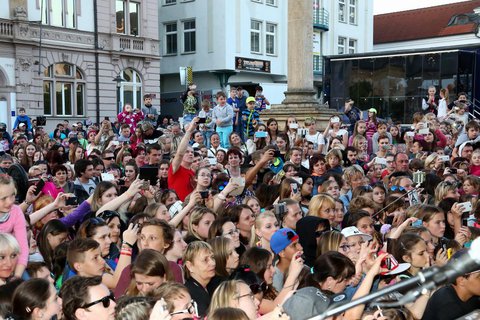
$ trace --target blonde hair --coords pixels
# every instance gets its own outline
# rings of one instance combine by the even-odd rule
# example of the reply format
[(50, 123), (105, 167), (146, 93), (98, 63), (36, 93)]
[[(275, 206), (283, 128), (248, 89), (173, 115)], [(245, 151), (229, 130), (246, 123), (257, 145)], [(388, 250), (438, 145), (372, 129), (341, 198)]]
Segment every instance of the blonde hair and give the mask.
[(163, 203), (152, 203), (148, 205), (147, 206), (144, 210), (144, 213), (148, 215), (149, 217), (154, 218), (156, 217), (157, 212), (160, 207), (165, 206)]
[(175, 307), (174, 305), (174, 301), (180, 298), (184, 298), (188, 294), (189, 296), (189, 291), (184, 285), (177, 282), (170, 281), (162, 284), (157, 288), (148, 293), (147, 296), (154, 297), (155, 300), (159, 300), (162, 298), (164, 299), (167, 305), (167, 309), (170, 313), (174, 311)]
[(322, 193), (315, 195), (310, 201), (308, 209), (308, 215), (312, 216), (316, 216), (322, 218), (319, 214), (320, 209), (325, 205), (329, 206), (331, 209), (335, 209), (335, 202), (334, 198), (329, 195), (325, 193)]
[(457, 185), (458, 184), (449, 182), (443, 181), (439, 183), (435, 189), (435, 204), (437, 204), (445, 198), (449, 191), (456, 191), (457, 189)]
[(351, 166), (344, 169), (343, 178), (346, 184), (349, 185), (350, 185), (350, 180), (356, 175), (361, 174), (363, 178), (365, 176), (364, 171), (359, 165), (355, 164)]
[(232, 307), (232, 300), (238, 296), (238, 290), (239, 292), (238, 286), (244, 282), (240, 280), (231, 280), (229, 281), (225, 281), (220, 284), (215, 291), (212, 297), (209, 309), (213, 311), (219, 308), (226, 307)]
[(331, 230), (323, 233), (318, 237), (317, 242), (317, 257), (320, 255), (325, 253), (329, 251), (338, 251), (340, 244), (345, 237), (344, 236), (340, 231), (335, 230)]
[(193, 236), (198, 239), (202, 239), (198, 233), (194, 230), (193, 225), (198, 226), (199, 223), (202, 218), (207, 214), (211, 214), (214, 216), (215, 220), (217, 216), (215, 212), (205, 207), (199, 206), (195, 206), (190, 213), (190, 216), (188, 226), (188, 235), (186, 236)]
[(331, 149), (327, 154), (325, 158), (326, 158), (327, 163), (328, 165), (328, 160), (333, 157), (337, 157), (339, 161), (339, 165), (342, 166), (343, 164), (343, 157), (341, 151), (338, 149)]
[(362, 150), (361, 149), (360, 146), (360, 142), (365, 140), (366, 141), (367, 141), (366, 137), (362, 135), (357, 135), (359, 134), (355, 135), (352, 141), (352, 146), (358, 151)]
[(6, 250), (10, 250), (14, 253), (19, 253), (20, 251), (20, 246), (18, 242), (14, 236), (12, 234), (0, 232), (0, 252), (5, 252)]
[(188, 245), (183, 257), (184, 267), (185, 279), (187, 279), (191, 278), (191, 274), (190, 271), (187, 266), (187, 262), (189, 262), (193, 264), (195, 258), (200, 252), (205, 251), (209, 252), (209, 253), (213, 254), (213, 250), (211, 246), (207, 242), (201, 241), (194, 241), (189, 244)]
[(264, 222), (267, 218), (274, 218), (278, 223), (278, 221), (275, 215), (272, 211), (265, 211), (256, 217), (255, 224), (255, 229), (257, 230), (261, 228)]
[(438, 159), (438, 154), (434, 152), (433, 152), (425, 159), (425, 163), (424, 165), (425, 169), (433, 169), (429, 167), (433, 164), (435, 164), (437, 157)]

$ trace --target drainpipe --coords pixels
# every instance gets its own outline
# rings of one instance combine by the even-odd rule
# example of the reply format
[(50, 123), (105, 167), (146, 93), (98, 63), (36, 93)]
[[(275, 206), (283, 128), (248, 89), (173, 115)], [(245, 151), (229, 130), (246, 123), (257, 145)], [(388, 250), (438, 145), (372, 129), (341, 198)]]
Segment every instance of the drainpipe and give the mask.
[(98, 53), (99, 48), (98, 43), (98, 19), (97, 4), (97, 0), (93, 0), (94, 10), (94, 37), (95, 59), (95, 83), (96, 89), (95, 87), (96, 97), (96, 123), (100, 125), (100, 95), (99, 97), (100, 92), (99, 88), (100, 84), (99, 77), (99, 51)]

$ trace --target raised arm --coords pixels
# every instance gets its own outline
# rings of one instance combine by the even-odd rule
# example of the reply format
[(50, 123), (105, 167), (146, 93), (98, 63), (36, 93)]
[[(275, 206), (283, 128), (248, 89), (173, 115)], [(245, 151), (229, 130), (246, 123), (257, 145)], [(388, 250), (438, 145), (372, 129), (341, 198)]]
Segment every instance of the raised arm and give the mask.
[(178, 169), (179, 169), (184, 155), (187, 149), (191, 135), (196, 128), (198, 120), (198, 117), (195, 117), (190, 124), (187, 129), (186, 132), (178, 146), (175, 156), (172, 162), (172, 173), (175, 174)]
[(139, 193), (143, 184), (143, 180), (135, 179), (137, 180), (133, 181), (128, 190), (121, 195), (102, 206), (96, 213), (97, 216), (101, 213), (107, 210), (110, 210), (115, 211), (125, 202), (129, 200), (134, 197), (137, 193)]

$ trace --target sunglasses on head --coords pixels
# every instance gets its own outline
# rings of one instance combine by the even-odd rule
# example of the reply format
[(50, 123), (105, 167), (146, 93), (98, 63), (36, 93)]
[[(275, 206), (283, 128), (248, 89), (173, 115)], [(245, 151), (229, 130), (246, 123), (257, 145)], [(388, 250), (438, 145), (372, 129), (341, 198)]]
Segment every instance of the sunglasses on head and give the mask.
[(268, 284), (265, 282), (263, 282), (259, 284), (257, 283), (250, 284), (249, 286), (253, 294), (264, 293), (268, 290)]
[(406, 189), (400, 186), (392, 186), (390, 189), (390, 191), (394, 192), (396, 191), (405, 192), (406, 190)]
[(119, 217), (118, 213), (114, 211), (110, 210), (106, 210), (101, 213), (98, 218), (100, 219), (104, 219), (102, 220), (107, 221), (115, 217)]
[(113, 293), (108, 294), (110, 295), (104, 297), (100, 299), (84, 305), (82, 308), (85, 309), (89, 308), (97, 304), (102, 303), (102, 304), (104, 308), (108, 308), (110, 306), (111, 302), (111, 301), (115, 301), (115, 297), (114, 297)]
[(91, 224), (95, 225), (104, 224), (106, 223), (105, 220), (99, 217), (94, 217), (96, 218), (91, 218), (88, 220)]

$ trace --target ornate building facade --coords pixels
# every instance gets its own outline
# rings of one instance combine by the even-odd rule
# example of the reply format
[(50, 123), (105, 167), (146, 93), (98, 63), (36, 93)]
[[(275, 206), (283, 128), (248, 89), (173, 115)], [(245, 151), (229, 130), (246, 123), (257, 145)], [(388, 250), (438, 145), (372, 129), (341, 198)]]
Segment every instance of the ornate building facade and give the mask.
[(124, 103), (131, 103), (134, 107), (142, 105), (144, 93), (154, 95), (154, 104), (159, 105), (160, 83), (160, 56), (158, 34), (158, 0), (1, 0), (2, 8), (0, 12), (0, 122), (5, 122), (10, 128), (18, 107), (25, 107), (29, 116), (46, 116), (49, 128), (62, 119), (79, 121), (87, 119), (96, 122), (106, 117), (114, 118)]

